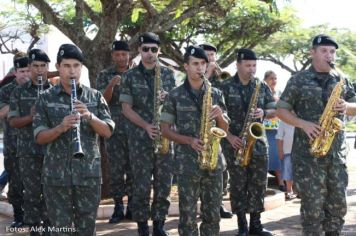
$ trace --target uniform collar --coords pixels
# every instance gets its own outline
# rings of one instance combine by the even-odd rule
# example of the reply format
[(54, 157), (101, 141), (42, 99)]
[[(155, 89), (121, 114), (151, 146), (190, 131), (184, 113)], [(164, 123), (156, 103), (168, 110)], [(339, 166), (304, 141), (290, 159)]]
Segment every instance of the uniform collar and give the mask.
[[(59, 95), (61, 92), (66, 93), (64, 88), (60, 82), (58, 84), (54, 86), (54, 90), (57, 95)], [(80, 82), (77, 86), (77, 92), (80, 93), (81, 93), (83, 89), (83, 86)]]
[(150, 70), (145, 68), (141, 60), (138, 66), (138, 67), (142, 73), (149, 75), (154, 75), (155, 73), (155, 68), (151, 69)]

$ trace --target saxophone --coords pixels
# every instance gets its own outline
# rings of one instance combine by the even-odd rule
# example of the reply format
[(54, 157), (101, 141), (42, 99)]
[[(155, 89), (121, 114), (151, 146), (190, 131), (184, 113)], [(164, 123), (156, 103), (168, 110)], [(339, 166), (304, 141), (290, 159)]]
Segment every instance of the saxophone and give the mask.
[[(340, 76), (340, 80), (335, 86), (329, 98), (325, 108), (319, 120), (319, 124), (321, 128), (321, 132), (320, 135), (310, 142), (311, 146), (310, 151), (313, 156), (318, 157), (324, 157), (328, 152), (331, 146), (334, 139), (336, 133), (343, 129), (343, 122), (335, 116), (339, 113), (333, 110), (334, 105), (340, 97), (343, 87), (345, 83), (345, 80), (342, 74), (337, 71)], [(334, 64), (330, 64), (331, 67), (334, 68)]]
[(262, 124), (258, 122), (253, 122), (253, 115), (252, 117), (254, 111), (257, 107), (258, 97), (261, 85), (261, 82), (256, 79), (256, 86), (250, 100), (249, 106), (247, 112), (244, 123), (243, 128), (239, 136), (242, 139), (243, 147), (238, 150), (236, 154), (236, 158), (235, 163), (244, 167), (248, 166), (250, 161), (254, 145), (257, 139), (262, 139), (265, 130)]
[(154, 140), (154, 153), (164, 155), (168, 153), (169, 151), (170, 144), (168, 139), (163, 137), (161, 133), (160, 126), (160, 121), (161, 107), (160, 93), (163, 89), (162, 90), (161, 71), (161, 67), (157, 57), (156, 62), (155, 72), (154, 89), (154, 116), (153, 120), (154, 126), (158, 129), (159, 133), (159, 134)]
[(199, 155), (199, 163), (200, 169), (205, 170), (211, 171), (215, 170), (217, 166), (220, 143), (221, 138), (226, 137), (226, 132), (222, 129), (214, 126), (214, 121), (209, 120), (209, 114), (211, 110), (212, 104), (212, 87), (209, 81), (202, 75), (204, 82), (208, 87), (203, 97), (202, 113), (201, 116), (200, 138), (203, 142), (204, 149)]

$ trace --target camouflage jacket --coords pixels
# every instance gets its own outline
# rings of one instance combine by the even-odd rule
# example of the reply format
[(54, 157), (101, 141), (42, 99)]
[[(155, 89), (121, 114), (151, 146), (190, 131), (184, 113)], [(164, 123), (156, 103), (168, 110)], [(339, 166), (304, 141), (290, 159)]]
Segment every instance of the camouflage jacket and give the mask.
[[(313, 122), (318, 123), (320, 117), (323, 112), (328, 99), (337, 82), (340, 81), (340, 76), (334, 70), (329, 73), (317, 73), (312, 66), (310, 68), (294, 75), (288, 82), (285, 89), (280, 98), (277, 104), (277, 108), (283, 108), (294, 111), (299, 118)], [(309, 139), (306, 133), (301, 128), (295, 128), (294, 139), (292, 154), (296, 155), (309, 157)], [(336, 136), (333, 143), (332, 148), (329, 152), (330, 156), (335, 156), (341, 158), (342, 162), (345, 161), (346, 155), (346, 147), (344, 131), (340, 131)], [(340, 97), (349, 102), (356, 102), (355, 92), (354, 91), (351, 83), (347, 79)], [(337, 116), (343, 121), (345, 117), (342, 115)]]
[[(226, 102), (227, 109), (231, 122), (229, 129), (230, 133), (234, 135), (239, 136), (243, 128), (250, 100), (255, 88), (257, 79), (251, 80), (246, 86), (241, 83), (237, 73), (234, 76), (224, 81), (222, 85), (222, 89)], [(257, 108), (268, 109), (275, 109), (275, 101), (272, 95), (271, 91), (265, 82), (261, 82), (261, 85), (258, 97)], [(254, 155), (267, 155), (267, 141), (265, 137), (262, 139), (258, 139), (254, 147)], [(223, 140), (226, 145), (228, 140)], [(261, 123), (263, 121), (257, 121)]]
[[(123, 133), (126, 128), (127, 122), (128, 122), (125, 117), (122, 113), (122, 108), (120, 102), (119, 104), (120, 91), (120, 87), (119, 85), (115, 85), (113, 89), (113, 92), (111, 100), (108, 103), (111, 114), (111, 116), (115, 123), (115, 132)], [(117, 71), (114, 66), (108, 68), (101, 71), (97, 77), (96, 81), (97, 89), (98, 90), (103, 94), (105, 92), (106, 88), (114, 76), (118, 75), (122, 76), (124, 74), (121, 72), (117, 72)]]
[[(176, 129), (176, 132), (182, 135), (199, 138), (200, 131), (202, 100), (206, 89), (205, 84), (201, 89), (198, 96), (193, 94), (189, 83), (187, 78), (184, 83), (171, 91), (165, 100), (160, 121), (170, 124), (175, 125)], [(181, 174), (186, 173), (199, 173), (199, 168), (198, 155), (196, 151), (192, 149), (190, 145), (184, 144), (175, 144), (175, 153), (176, 163), (175, 163), (177, 172)], [(223, 95), (221, 91), (215, 88), (212, 88), (212, 104), (220, 106), (226, 119), (229, 120), (227, 114)], [(225, 160), (222, 160), (223, 156), (219, 155), (219, 162), (217, 170), (223, 169)]]
[[(3, 124), (4, 133), (3, 138), (4, 146), (3, 153), (5, 156), (10, 155), (16, 155), (17, 137), (17, 132), (18, 132), (16, 128), (12, 128), (9, 124), (8, 120), (4, 117)], [(15, 78), (14, 80), (0, 89), (0, 109), (10, 104), (10, 96), (12, 92), (18, 84), (17, 83)]]
[[(82, 119), (80, 125), (80, 133), (81, 145), (85, 156), (82, 158), (73, 158), (72, 142), (73, 134), (72, 129), (62, 134), (55, 140), (47, 145), (43, 168), (42, 179), (44, 184), (64, 186), (71, 185), (90, 185), (93, 179), (98, 180), (101, 176), (100, 152), (99, 151), (98, 136), (87, 121)], [(41, 131), (53, 128), (60, 124), (63, 120), (63, 118), (71, 113), (71, 96), (65, 92), (61, 84), (58, 84), (45, 92), (36, 103), (36, 115), (34, 119), (33, 126), (34, 130), (33, 135), (36, 137)], [(77, 91), (78, 100), (86, 104), (87, 108), (91, 112), (101, 120), (107, 123), (113, 131), (115, 125), (111, 118), (107, 104), (101, 93), (96, 90), (79, 84)]]
[[(38, 89), (37, 85), (33, 84), (31, 79), (24, 84), (15, 88), (12, 93), (10, 99), (10, 110), (8, 116), (9, 119), (16, 117), (22, 117), (27, 116), (31, 113), (31, 109), (35, 104), (38, 97)], [(32, 123), (18, 129), (17, 148), (17, 157), (28, 157), (43, 156), (43, 151), (42, 146), (37, 144), (33, 136)], [(51, 84), (47, 83), (42, 87), (45, 89), (49, 88)]]
[[(143, 119), (148, 123), (152, 123), (154, 116), (153, 112), (154, 106), (154, 88), (155, 70), (146, 70), (141, 62), (138, 66), (128, 71), (124, 74), (121, 88), (120, 93), (120, 102), (124, 102), (132, 105), (132, 109)], [(173, 71), (161, 65), (161, 84), (164, 91), (171, 91), (175, 86), (175, 80)], [(133, 128), (133, 131), (130, 136), (140, 143), (152, 146), (153, 142), (149, 137), (145, 130), (135, 125), (130, 122), (130, 128)]]

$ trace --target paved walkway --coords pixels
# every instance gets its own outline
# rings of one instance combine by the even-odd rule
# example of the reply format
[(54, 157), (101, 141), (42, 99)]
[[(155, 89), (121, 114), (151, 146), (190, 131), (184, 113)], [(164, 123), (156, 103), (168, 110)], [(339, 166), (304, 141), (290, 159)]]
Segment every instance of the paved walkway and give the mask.
[[(301, 228), (299, 218), (300, 199), (295, 199), (278, 208), (262, 213), (262, 222), (267, 229), (272, 231), (275, 236), (296, 236), (301, 235)], [(356, 236), (356, 150), (352, 149), (348, 155), (349, 185), (347, 193), (348, 195), (348, 211), (343, 233), (347, 236)], [(136, 236), (137, 234), (136, 223), (127, 221), (116, 225), (106, 224), (107, 220), (97, 220), (97, 235), (110, 236)], [(235, 235), (237, 231), (237, 221), (236, 216), (231, 219), (223, 219), (220, 224), (221, 230), (220, 235), (227, 236)], [(178, 235), (177, 229), (178, 221), (178, 217), (169, 217), (167, 220), (166, 227), (171, 236), (175, 236)], [(20, 235), (17, 234), (6, 232), (6, 226), (10, 224), (11, 218), (0, 215), (0, 235), (6, 236), (15, 235)], [(22, 235), (28, 235), (25, 233), (19, 233)], [(152, 225), (150, 225), (151, 231), (152, 229)]]

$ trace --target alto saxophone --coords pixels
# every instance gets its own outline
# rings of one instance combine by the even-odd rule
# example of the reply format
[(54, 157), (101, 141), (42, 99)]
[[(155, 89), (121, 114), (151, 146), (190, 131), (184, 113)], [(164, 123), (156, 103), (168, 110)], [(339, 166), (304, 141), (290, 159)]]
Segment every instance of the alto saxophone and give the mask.
[[(336, 133), (343, 129), (343, 123), (340, 119), (336, 118), (338, 112), (334, 111), (333, 108), (338, 99), (339, 99), (345, 83), (345, 80), (342, 74), (337, 71), (340, 76), (340, 80), (335, 86), (329, 98), (325, 108), (319, 120), (319, 124), (321, 128), (321, 132), (319, 136), (314, 139), (310, 142), (311, 146), (310, 151), (313, 156), (318, 157), (324, 157), (328, 152), (331, 146), (334, 139)], [(334, 64), (330, 64), (331, 67), (334, 68)]]
[(212, 106), (212, 87), (209, 81), (202, 75), (204, 82), (208, 87), (203, 97), (202, 113), (201, 117), (200, 138), (203, 142), (203, 147), (204, 147), (203, 151), (199, 155), (199, 161), (200, 169), (205, 170), (212, 171), (216, 169), (218, 161), (218, 157), (221, 138), (226, 137), (226, 132), (222, 129), (214, 126), (214, 122), (209, 119), (209, 114), (211, 110)]
[(161, 133), (160, 127), (160, 123), (161, 105), (160, 92), (164, 90), (162, 89), (161, 72), (161, 68), (157, 57), (156, 62), (155, 72), (154, 87), (154, 116), (153, 120), (154, 126), (158, 129), (159, 133), (157, 137), (154, 140), (154, 153), (163, 155), (168, 154), (170, 145), (170, 143), (168, 139), (163, 137)]
[(254, 118), (253, 117), (253, 113), (257, 107), (258, 97), (261, 85), (261, 82), (256, 79), (256, 86), (250, 100), (249, 106), (247, 112), (244, 123), (243, 128), (239, 136), (241, 137), (243, 147), (238, 150), (236, 154), (236, 158), (235, 163), (244, 167), (248, 166), (251, 158), (254, 145), (257, 139), (262, 139), (265, 130), (262, 124), (258, 122), (253, 122)]

